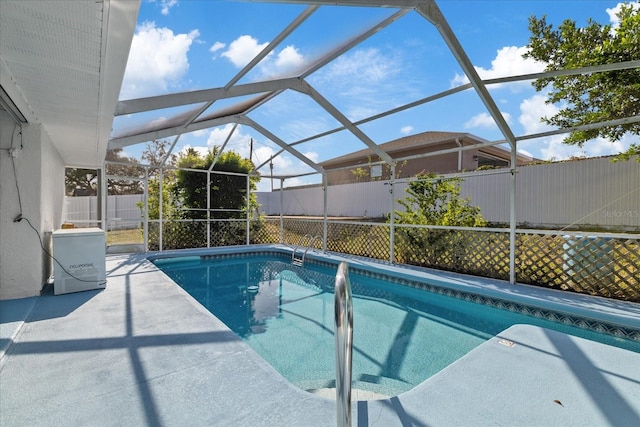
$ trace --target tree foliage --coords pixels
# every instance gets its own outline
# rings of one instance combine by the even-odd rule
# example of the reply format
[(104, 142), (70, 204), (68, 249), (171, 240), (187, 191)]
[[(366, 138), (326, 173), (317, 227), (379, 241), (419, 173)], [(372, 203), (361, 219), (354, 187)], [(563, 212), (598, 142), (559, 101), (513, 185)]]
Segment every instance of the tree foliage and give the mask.
[[(112, 163), (106, 165), (105, 172), (107, 175), (124, 177), (121, 179), (107, 179), (107, 189), (109, 195), (134, 194), (139, 194), (143, 192), (143, 181), (127, 179), (125, 177), (144, 177), (144, 169), (137, 165), (138, 161), (123, 154), (123, 150), (120, 148), (107, 151), (105, 159), (108, 162), (116, 162), (116, 164)], [(97, 169), (67, 168), (65, 172), (65, 194), (68, 196), (94, 196), (98, 193)]]
[[(147, 206), (149, 219), (157, 221), (160, 217), (160, 202), (162, 198), (162, 219), (177, 219), (179, 214), (176, 208), (178, 204), (174, 198), (173, 188), (175, 180), (175, 171), (171, 168), (164, 168), (162, 172), (162, 188), (160, 185), (161, 179), (160, 170), (160, 166), (168, 153), (169, 141), (163, 140), (155, 140), (147, 143), (141, 157), (145, 161), (150, 165), (159, 167), (149, 167), (148, 192)], [(169, 156), (164, 164), (166, 166), (175, 166), (176, 159), (176, 155)], [(142, 202), (139, 207), (143, 209)]]
[[(178, 157), (174, 154), (169, 155), (169, 150), (170, 142), (166, 140), (154, 140), (147, 143), (141, 157), (141, 159), (145, 161), (152, 166), (175, 166)], [(157, 175), (159, 168), (151, 168), (149, 174), (153, 176)]]
[[(636, 60), (640, 59), (640, 8), (635, 8), (631, 5), (623, 5), (618, 14), (620, 25), (615, 29), (610, 25), (602, 25), (590, 19), (585, 28), (578, 28), (575, 21), (566, 20), (556, 29), (543, 18), (529, 17), (529, 27), (531, 34), (528, 53), (523, 56), (547, 63), (546, 71), (553, 71)], [(545, 77), (536, 80), (533, 84), (537, 91), (549, 90), (547, 103), (559, 104), (561, 109), (554, 116), (542, 118), (548, 124), (565, 128), (636, 116), (640, 115), (640, 67), (628, 69), (567, 76)], [(565, 138), (564, 143), (581, 146), (587, 141), (599, 137), (615, 142), (621, 139), (625, 133), (640, 135), (640, 122), (635, 122), (572, 132)], [(640, 153), (640, 144), (632, 144), (629, 150), (622, 154), (620, 158), (629, 158)]]
[(144, 191), (142, 181), (134, 179), (126, 179), (126, 177), (139, 178), (144, 177), (144, 168), (138, 165), (138, 160), (124, 155), (122, 148), (107, 150), (105, 161), (110, 162), (115, 162), (106, 164), (105, 171), (106, 175), (124, 177), (121, 179), (107, 179), (107, 190), (109, 195), (140, 194)]
[[(417, 176), (417, 180), (410, 182), (405, 199), (399, 201), (406, 211), (394, 211), (395, 219), (397, 224), (477, 227), (486, 226), (486, 222), (480, 212), (480, 208), (471, 205), (470, 197), (464, 198), (460, 197), (460, 178), (448, 178), (438, 177), (432, 173)], [(396, 232), (397, 240), (397, 253), (400, 260), (405, 263), (423, 265), (438, 268), (451, 268), (450, 264), (465, 258), (465, 251), (469, 248), (468, 234), (454, 230), (399, 227)]]
[(95, 196), (97, 193), (97, 170), (93, 169), (71, 168), (67, 168), (65, 172), (65, 196)]
[(395, 211), (396, 222), (400, 224), (411, 224), (472, 227), (485, 226), (486, 222), (482, 216), (479, 208), (470, 204), (470, 197), (464, 198), (460, 197), (460, 190), (461, 178), (448, 178), (438, 177), (432, 173), (419, 176), (415, 181), (411, 181), (406, 191), (408, 194), (405, 199), (398, 201), (405, 208), (405, 212)]
[[(191, 148), (177, 160), (178, 167), (183, 168), (176, 171), (176, 194), (181, 201), (185, 210), (183, 217), (191, 219), (207, 219), (207, 173), (183, 169), (199, 169), (207, 172), (216, 159), (213, 171), (228, 172), (233, 174), (210, 174), (210, 202), (209, 206), (211, 218), (246, 218), (247, 200), (247, 183), (245, 175), (253, 171), (254, 165), (250, 160), (244, 159), (238, 154), (232, 151), (226, 151), (219, 155), (219, 147), (214, 147), (204, 157)], [(250, 190), (255, 190), (259, 177), (254, 175), (250, 179)], [(258, 206), (255, 196), (250, 194), (250, 209)]]

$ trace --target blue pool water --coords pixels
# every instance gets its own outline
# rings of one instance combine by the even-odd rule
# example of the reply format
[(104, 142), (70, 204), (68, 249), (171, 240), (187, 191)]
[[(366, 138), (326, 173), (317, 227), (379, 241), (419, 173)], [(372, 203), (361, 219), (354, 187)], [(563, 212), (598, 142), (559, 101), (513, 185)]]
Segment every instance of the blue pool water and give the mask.
[[(335, 352), (333, 308), (333, 289), (337, 266), (306, 263), (304, 268), (293, 265), (287, 257), (253, 255), (240, 257), (186, 257), (155, 259), (155, 264), (231, 329), (292, 383), (306, 390), (335, 387)], [(640, 352), (640, 343), (477, 303), (381, 280), (367, 275), (350, 272), (354, 308), (353, 387), (392, 396), (411, 389), (487, 340), (514, 324), (525, 322)]]

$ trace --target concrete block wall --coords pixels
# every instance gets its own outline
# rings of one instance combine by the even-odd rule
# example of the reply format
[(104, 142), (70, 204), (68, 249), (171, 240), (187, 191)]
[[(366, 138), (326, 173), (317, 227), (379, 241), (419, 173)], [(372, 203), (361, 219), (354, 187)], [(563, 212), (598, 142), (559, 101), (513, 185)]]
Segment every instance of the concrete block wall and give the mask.
[[(51, 273), (51, 260), (41, 247), (50, 248), (50, 233), (60, 227), (64, 189), (64, 176), (65, 166), (59, 154), (42, 125), (38, 124), (25, 124), (19, 129), (5, 111), (0, 110), (0, 299), (12, 299), (37, 295)], [(12, 147), (17, 149), (16, 156), (13, 160), (9, 151)], [(21, 212), (24, 219), (18, 222), (13, 221)]]

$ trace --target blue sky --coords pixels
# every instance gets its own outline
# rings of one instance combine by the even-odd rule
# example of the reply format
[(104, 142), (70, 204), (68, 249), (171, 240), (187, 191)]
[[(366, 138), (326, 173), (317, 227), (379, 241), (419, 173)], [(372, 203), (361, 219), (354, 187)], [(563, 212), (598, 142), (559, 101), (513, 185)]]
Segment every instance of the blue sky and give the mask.
[[(306, 8), (302, 5), (270, 4), (200, 0), (142, 0), (141, 7), (120, 98), (128, 99), (224, 86), (251, 59)], [(356, 121), (456, 86), (466, 82), (462, 71), (433, 26), (414, 12), (409, 13), (308, 77), (309, 83), (351, 120)], [(479, 1), (442, 1), (437, 3), (482, 78), (488, 78), (542, 71), (543, 65), (521, 57), (529, 38), (528, 17), (546, 15), (548, 22), (557, 26), (566, 18), (585, 26), (589, 17), (603, 24), (612, 23), (618, 1)], [(393, 13), (394, 9), (323, 6), (239, 83), (255, 81), (290, 73)], [(468, 132), (489, 141), (503, 138), (474, 91), (466, 91), (360, 126), (366, 135), (379, 144), (407, 135), (428, 131)], [(289, 90), (251, 113), (250, 117), (288, 143), (337, 127), (337, 121), (304, 95)], [(544, 94), (536, 93), (528, 81), (491, 87), (490, 92), (516, 136), (549, 130), (539, 117), (552, 115), (560, 107), (544, 103)], [(519, 150), (540, 159), (564, 159), (574, 155), (600, 156), (619, 152), (631, 143), (631, 137), (615, 143), (595, 139), (581, 148), (561, 144), (562, 135), (519, 143)], [(323, 161), (366, 147), (347, 131), (295, 146), (313, 161)], [(250, 127), (239, 126), (227, 146), (245, 157), (249, 155), (249, 140), (253, 139), (253, 158), (255, 165), (264, 162), (280, 148)], [(175, 150), (191, 147), (204, 150), (213, 145), (222, 145), (232, 126), (228, 125), (182, 135)], [(178, 108), (133, 116), (118, 117), (114, 123), (114, 134), (147, 120), (162, 120), (187, 109)], [(274, 174), (304, 173), (312, 170), (289, 154), (274, 159)], [(286, 180), (288, 185), (320, 181), (318, 176)], [(140, 156), (142, 144), (125, 148), (127, 155)], [(228, 102), (218, 101), (212, 108), (223, 108)], [(269, 189), (268, 180), (263, 180), (260, 190)], [(268, 166), (259, 171), (264, 175), (270, 174)]]

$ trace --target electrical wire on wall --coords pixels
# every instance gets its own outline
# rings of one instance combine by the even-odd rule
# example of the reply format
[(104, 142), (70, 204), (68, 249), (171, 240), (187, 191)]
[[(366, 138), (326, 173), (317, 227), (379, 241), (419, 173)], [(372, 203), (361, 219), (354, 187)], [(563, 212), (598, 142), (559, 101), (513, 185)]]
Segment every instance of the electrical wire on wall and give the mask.
[[(40, 233), (27, 217), (24, 214), (22, 203), (18, 177), (16, 166), (16, 159), (23, 148), (22, 127), (20, 124), (16, 124), (12, 133), (11, 142), (11, 147), (8, 149), (2, 149), (8, 151), (11, 160), (14, 179), (18, 201), (19, 213), (13, 220), (14, 223), (25, 221), (36, 234), (42, 251), (51, 259), (67, 274), (74, 279), (81, 282), (96, 283), (101, 283), (102, 281), (82, 279), (70, 273), (50, 252), (44, 245), (42, 237)], [(20, 141), (19, 150), (14, 146), (16, 135), (20, 135)]]

